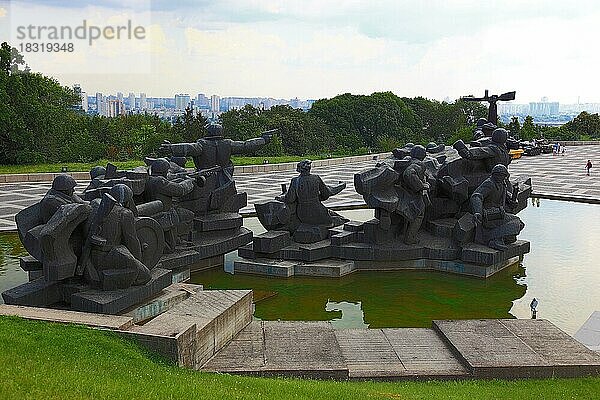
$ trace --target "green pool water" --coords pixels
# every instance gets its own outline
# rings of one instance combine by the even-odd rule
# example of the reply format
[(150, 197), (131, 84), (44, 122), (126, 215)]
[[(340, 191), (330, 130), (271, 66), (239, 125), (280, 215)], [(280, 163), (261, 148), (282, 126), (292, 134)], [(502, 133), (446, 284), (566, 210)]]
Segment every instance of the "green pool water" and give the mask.
[[(529, 303), (534, 296), (539, 300), (538, 317), (548, 319), (572, 335), (594, 311), (600, 308), (600, 207), (593, 205), (544, 200), (534, 202), (519, 214), (526, 226), (519, 238), (531, 241), (531, 253), (526, 255), (522, 265), (516, 265), (501, 272), (486, 280), (436, 272), (359, 272), (337, 279), (295, 277), (287, 279), (263, 277), (229, 273), (237, 256), (235, 252), (227, 255), (225, 270), (212, 270), (193, 275), (192, 281), (208, 288), (242, 288), (255, 290), (256, 309), (255, 317), (266, 320), (330, 320), (337, 327), (427, 327), (435, 319), (500, 318), (530, 318)], [(26, 281), (28, 275), (19, 269), (17, 257), (24, 253), (16, 234), (2, 234), (0, 238), (0, 290), (4, 290)], [(372, 210), (356, 210), (343, 212), (347, 217), (357, 220), (366, 220), (372, 217)], [(247, 218), (244, 224), (256, 233), (265, 231), (255, 218)]]

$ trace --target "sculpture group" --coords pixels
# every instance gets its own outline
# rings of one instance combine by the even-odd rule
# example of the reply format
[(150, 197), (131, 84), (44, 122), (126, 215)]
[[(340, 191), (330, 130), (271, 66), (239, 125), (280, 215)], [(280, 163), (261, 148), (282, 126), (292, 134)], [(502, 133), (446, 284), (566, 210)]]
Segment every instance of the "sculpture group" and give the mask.
[[(351, 221), (324, 206), (323, 202), (346, 189), (346, 183), (327, 184), (311, 171), (312, 161), (304, 160), (297, 164), (297, 176), (282, 185), (282, 194), (272, 200), (255, 204), (257, 217), (268, 232), (255, 236), (243, 226), (239, 210), (247, 204), (246, 193), (238, 193), (235, 183), (230, 155), (252, 152), (269, 142), (274, 131), (265, 132), (259, 138), (243, 141), (224, 139), (221, 125), (209, 125), (207, 136), (193, 143), (163, 144), (160, 150), (166, 157), (145, 159), (146, 166), (120, 172), (112, 165), (94, 167), (90, 172), (90, 183), (80, 195), (75, 193), (77, 182), (68, 175), (57, 175), (48, 192), (40, 202), (21, 211), (16, 217), (19, 234), (29, 256), (22, 258), (21, 267), (29, 272), (30, 282), (3, 292), (5, 303), (44, 306), (64, 304), (81, 311), (117, 313), (159, 292), (197, 265), (210, 261), (236, 249), (243, 259), (235, 263), (235, 271), (280, 276), (302, 275), (339, 276), (361, 269), (425, 268), (486, 277), (520, 259), (529, 249), (529, 243), (516, 239), (524, 225), (516, 214), (525, 207), (531, 192), (531, 181), (527, 179), (509, 180), (509, 133), (491, 121), (480, 120), (469, 144), (459, 141), (450, 146), (431, 143), (424, 147), (410, 143), (393, 151), (391, 156), (354, 175), (354, 188), (374, 212), (374, 218), (365, 222)], [(195, 171), (185, 170), (187, 157), (194, 159)]]
[[(156, 293), (171, 284), (178, 271), (189, 269), (234, 250), (252, 240), (252, 233), (242, 226), (242, 218), (238, 211), (247, 204), (246, 193), (238, 193), (234, 180), (230, 155), (254, 151), (269, 142), (273, 132), (266, 132), (259, 138), (243, 141), (224, 139), (221, 125), (208, 126), (208, 135), (194, 143), (163, 144), (160, 149), (168, 158), (146, 158), (146, 166), (129, 171), (119, 171), (112, 165), (94, 167), (90, 172), (90, 183), (80, 196), (74, 192), (77, 184), (71, 176), (59, 175), (53, 180), (52, 187), (40, 202), (21, 211), (15, 218), (22, 243), (30, 255), (21, 259), (21, 266), (30, 273), (30, 282), (4, 292), (3, 297), (8, 304), (47, 306), (58, 303), (65, 303), (76, 309), (87, 311), (118, 312)], [(196, 170), (190, 173), (184, 168), (187, 156), (192, 156)]]
[[(253, 244), (241, 247), (238, 252), (244, 259), (235, 263), (235, 272), (288, 276), (297, 275), (340, 276), (355, 270), (392, 269), (430, 269), (486, 277), (520, 260), (529, 250), (529, 242), (516, 240), (525, 224), (515, 215), (526, 206), (531, 193), (531, 182), (529, 178), (509, 179), (508, 166), (511, 160), (509, 150), (513, 140), (505, 129), (496, 127), (495, 122), (480, 119), (469, 145), (460, 140), (450, 146), (429, 143), (426, 147), (410, 143), (393, 151), (391, 157), (382, 160), (372, 167), (354, 174), (354, 187), (374, 213), (374, 218), (365, 222), (347, 221), (342, 217), (327, 210), (321, 202), (345, 187), (343, 182), (334, 187), (326, 186), (319, 177), (303, 172), (311, 162), (306, 160), (297, 165), (300, 176), (293, 178), (288, 191), (274, 200), (255, 204), (258, 218), (268, 232), (254, 237)], [(491, 96), (491, 102), (504, 99)], [(287, 264), (278, 263), (282, 258)]]

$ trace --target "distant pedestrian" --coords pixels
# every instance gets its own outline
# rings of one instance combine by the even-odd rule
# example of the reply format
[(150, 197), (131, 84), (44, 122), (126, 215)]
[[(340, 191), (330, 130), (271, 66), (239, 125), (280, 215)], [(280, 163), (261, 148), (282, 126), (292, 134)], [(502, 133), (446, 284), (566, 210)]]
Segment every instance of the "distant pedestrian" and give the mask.
[(531, 314), (532, 314), (531, 318), (534, 319), (538, 318), (537, 317), (537, 312), (538, 300), (535, 298), (534, 297), (530, 304)]
[(590, 175), (590, 171), (593, 166), (591, 160), (588, 160), (586, 166), (587, 173), (588, 177)]
[(566, 155), (565, 154), (565, 147), (563, 144), (562, 149), (562, 156)]

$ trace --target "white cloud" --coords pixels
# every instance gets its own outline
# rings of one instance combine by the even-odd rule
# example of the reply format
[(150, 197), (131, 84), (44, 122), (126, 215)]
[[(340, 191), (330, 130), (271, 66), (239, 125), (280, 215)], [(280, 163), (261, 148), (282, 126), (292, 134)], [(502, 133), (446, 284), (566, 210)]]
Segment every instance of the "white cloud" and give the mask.
[[(224, 95), (320, 98), (346, 92), (369, 93), (379, 90), (392, 90), (403, 96), (421, 95), (439, 99), (469, 94), (481, 94), (485, 88), (497, 92), (517, 90), (517, 102), (528, 102), (547, 95), (551, 100), (569, 101), (579, 96), (600, 101), (600, 83), (593, 79), (600, 61), (600, 53), (595, 52), (600, 12), (598, 5), (585, 1), (576, 7), (557, 1), (531, 1), (480, 2), (475, 0), (406, 2), (324, 1), (254, 1), (229, 0), (209, 2), (183, 10), (173, 3), (174, 11), (152, 11), (152, 24), (147, 26), (149, 41), (142, 45), (100, 52), (85, 62), (101, 63), (103, 58), (114, 60), (123, 72), (140, 72), (140, 66), (151, 64), (149, 74), (75, 75), (58, 71), (57, 76), (67, 84), (78, 80), (91, 91), (117, 92), (144, 91), (150, 95), (170, 96), (177, 92), (203, 92)], [(51, 59), (25, 55), (34, 69), (45, 71), (52, 68)], [(122, 14), (113, 10), (116, 19)]]

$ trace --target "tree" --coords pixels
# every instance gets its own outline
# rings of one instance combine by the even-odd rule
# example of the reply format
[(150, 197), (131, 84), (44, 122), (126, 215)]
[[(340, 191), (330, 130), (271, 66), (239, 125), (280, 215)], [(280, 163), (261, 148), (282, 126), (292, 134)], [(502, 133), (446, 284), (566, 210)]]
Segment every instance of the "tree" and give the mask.
[(179, 135), (186, 142), (194, 142), (205, 135), (208, 132), (206, 127), (208, 122), (207, 118), (200, 113), (194, 113), (190, 107), (186, 107), (184, 114), (182, 116), (178, 116), (173, 127), (175, 134)]
[(518, 137), (520, 136), (521, 126), (518, 117), (514, 116), (511, 118), (511, 122), (508, 125), (508, 129), (514, 137)]
[(531, 140), (538, 137), (538, 131), (533, 121), (533, 117), (532, 117), (528, 115), (525, 119), (523, 125), (520, 130), (520, 135), (523, 140)]
[(596, 138), (600, 137), (600, 117), (598, 113), (593, 114), (583, 111), (576, 117), (571, 121), (565, 124), (565, 128), (574, 132), (580, 135), (584, 135), (592, 138)]
[(29, 72), (29, 67), (25, 63), (23, 56), (20, 54), (16, 48), (10, 46), (7, 42), (3, 42), (0, 46), (0, 68), (2, 72), (8, 75), (19, 71), (19, 65), (25, 65), (25, 72)]
[(325, 122), (335, 138), (337, 148), (343, 147), (351, 151), (355, 151), (361, 147), (377, 149), (380, 143), (380, 137), (386, 136), (399, 142), (423, 142), (422, 123), (418, 116), (401, 98), (390, 92), (377, 92), (369, 96), (345, 94), (329, 99), (319, 100), (313, 104), (309, 114)]

